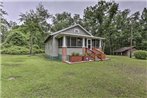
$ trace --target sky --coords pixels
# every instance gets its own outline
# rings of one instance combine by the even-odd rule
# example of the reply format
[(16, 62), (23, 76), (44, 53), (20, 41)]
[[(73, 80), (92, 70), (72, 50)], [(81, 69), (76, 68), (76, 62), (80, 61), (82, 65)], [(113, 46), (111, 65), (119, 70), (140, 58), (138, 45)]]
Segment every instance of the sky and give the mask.
[[(69, 12), (73, 15), (76, 14), (80, 14), (80, 15), (82, 19), (83, 13), (85, 8), (89, 6), (95, 6), (93, 5), (97, 4), (97, 0), (30, 0), (32, 1), (26, 0), (3, 0), (3, 4), (4, 8), (3, 8), (8, 14), (8, 15), (4, 17), (9, 21), (14, 21), (18, 23), (19, 25), (19, 17), (20, 13), (25, 13), (25, 12), (30, 10), (31, 9), (35, 9), (39, 2), (41, 1), (45, 8), (48, 9), (48, 12), (53, 15), (57, 13), (62, 13), (64, 11)], [(116, 3), (119, 3), (119, 10), (130, 9), (132, 14), (137, 11), (143, 12), (142, 11), (145, 6), (147, 9), (147, 0), (115, 0)]]

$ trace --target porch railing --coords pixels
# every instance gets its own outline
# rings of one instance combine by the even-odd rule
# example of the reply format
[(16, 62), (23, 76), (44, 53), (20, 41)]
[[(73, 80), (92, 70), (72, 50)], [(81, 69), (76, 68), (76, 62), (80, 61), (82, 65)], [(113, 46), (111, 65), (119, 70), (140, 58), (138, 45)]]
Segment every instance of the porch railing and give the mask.
[(93, 49), (86, 48), (85, 53), (90, 56), (93, 60), (96, 60), (96, 58), (101, 59), (99, 60), (103, 60), (107, 57), (106, 56), (102, 50), (95, 48), (91, 48)]

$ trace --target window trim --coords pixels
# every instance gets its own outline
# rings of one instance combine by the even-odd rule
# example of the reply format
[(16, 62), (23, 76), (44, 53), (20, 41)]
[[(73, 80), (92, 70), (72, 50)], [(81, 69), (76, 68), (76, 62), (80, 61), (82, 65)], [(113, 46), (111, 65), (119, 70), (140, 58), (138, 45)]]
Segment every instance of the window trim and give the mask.
[(77, 30), (75, 27), (74, 32), (75, 33), (79, 33), (80, 32), (78, 28)]

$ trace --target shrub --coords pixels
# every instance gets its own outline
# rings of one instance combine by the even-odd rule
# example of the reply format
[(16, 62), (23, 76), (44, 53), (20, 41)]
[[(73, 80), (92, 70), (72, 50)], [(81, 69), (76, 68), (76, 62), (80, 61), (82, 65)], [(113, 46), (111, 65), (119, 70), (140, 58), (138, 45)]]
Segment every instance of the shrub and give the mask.
[(73, 51), (72, 56), (75, 56), (76, 53), (74, 52)]
[(2, 47), (0, 48), (7, 48), (13, 46), (11, 44), (6, 43), (2, 44)]
[(134, 54), (135, 58), (140, 59), (147, 59), (147, 51), (139, 50), (137, 51), (135, 51)]
[(22, 33), (17, 31), (14, 31), (10, 32), (10, 33), (6, 39), (4, 43), (4, 45), (7, 44), (7, 45), (10, 44), (11, 46), (14, 45), (19, 46), (23, 46), (27, 45), (27, 41), (26, 36)]
[(35, 44), (34, 46), (33, 44), (33, 48), (37, 49), (41, 49), (40, 48), (39, 46)]
[(25, 48), (26, 47), (14, 46), (10, 46), (12, 47), (4, 48), (2, 49), (1, 53), (4, 54), (12, 54), (17, 55), (20, 54), (18, 55), (27, 54), (29, 53), (29, 49)]
[[(17, 46), (11, 46), (9, 47), (5, 48), (7, 47), (2, 48), (1, 53), (4, 54), (9, 54), (18, 55), (29, 54), (29, 49), (25, 47)], [(44, 53), (44, 50), (40, 49), (33, 48), (33, 53), (35, 54), (40, 53)]]
[(33, 52), (34, 54), (39, 53), (44, 53), (44, 50), (40, 49), (33, 48)]
[(72, 55), (73, 56), (79, 56), (81, 54), (73, 52)]
[(39, 47), (39, 46), (35, 44), (34, 46), (33, 44), (33, 52), (34, 54), (39, 53), (43, 53), (45, 51)]
[(77, 53), (76, 52), (75, 56), (79, 56), (81, 54)]

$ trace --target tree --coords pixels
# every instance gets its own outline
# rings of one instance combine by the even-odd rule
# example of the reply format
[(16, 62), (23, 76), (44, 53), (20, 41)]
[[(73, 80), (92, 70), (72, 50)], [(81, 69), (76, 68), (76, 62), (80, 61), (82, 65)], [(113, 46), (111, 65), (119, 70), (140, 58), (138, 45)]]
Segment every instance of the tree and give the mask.
[(84, 11), (84, 27), (91, 32), (92, 32), (93, 35), (100, 36), (104, 36), (104, 32), (103, 34), (104, 29), (104, 25), (106, 17), (108, 10), (109, 7), (107, 7), (111, 5), (105, 1), (99, 1), (98, 4), (97, 4), (94, 6), (87, 7)]
[(109, 46), (109, 53), (111, 53), (112, 49), (112, 33), (114, 33), (113, 27), (114, 25), (113, 26), (114, 21), (113, 19), (117, 12), (118, 8), (118, 4), (117, 4), (114, 2), (99, 1), (96, 5), (92, 7), (93, 6), (87, 7), (84, 11), (84, 25), (87, 29), (88, 30), (91, 32), (92, 32), (93, 35), (98, 36), (105, 37), (107, 38), (107, 42), (106, 42)]
[(19, 16), (21, 16), (20, 20), (23, 21), (24, 21), (24, 25), (26, 28), (26, 32), (28, 32), (29, 38), (29, 43), (30, 47), (29, 45), (30, 49), (30, 55), (32, 55), (32, 48), (34, 43), (33, 42), (33, 37), (36, 37), (34, 36), (36, 32), (36, 30), (37, 32), (39, 28), (38, 27), (37, 22), (38, 24), (38, 20), (37, 16), (33, 10), (30, 10), (29, 14), (28, 11), (26, 14), (22, 14)]
[(73, 19), (74, 24), (78, 24), (83, 25), (83, 23), (82, 19), (81, 19), (79, 14), (74, 14)]
[(3, 17), (8, 14), (7, 13), (7, 12), (3, 10), (3, 2), (0, 2), (0, 17), (1, 15), (0, 20), (0, 27), (1, 33), (0, 31), (1, 35), (1, 40), (3, 43), (6, 37), (6, 33), (8, 30), (9, 24), (5, 18)]
[[(124, 47), (130, 46), (131, 41), (132, 43), (132, 46), (136, 46), (137, 49), (147, 49), (146, 44), (147, 46), (147, 40), (146, 42), (147, 36), (147, 24), (146, 26), (147, 22), (147, 10), (145, 7), (140, 18), (140, 14), (138, 11), (130, 15), (130, 10), (128, 9), (126, 9), (122, 11), (118, 9), (118, 7), (119, 5), (113, 1), (112, 2), (108, 2), (100, 0), (96, 5), (88, 7), (84, 10), (84, 15), (83, 24), (86, 29), (90, 31), (88, 32), (92, 32), (93, 35), (98, 36), (104, 37), (106, 38), (105, 43), (105, 50), (107, 54), (112, 54), (114, 50), (119, 48)], [(132, 31), (132, 35), (131, 37), (131, 33)], [(132, 41), (131, 40), (132, 38)]]
[(16, 27), (17, 25), (17, 23), (12, 21), (9, 21), (9, 28), (12, 29)]
[(43, 5), (40, 3), (39, 3), (38, 7), (36, 9), (37, 18), (39, 19), (39, 25), (41, 29), (44, 33), (43, 34), (46, 32), (48, 32), (50, 29), (51, 26), (48, 22), (47, 24), (47, 19), (51, 18), (53, 16), (49, 14), (47, 9), (45, 9)]
[(141, 29), (141, 35), (142, 39), (141, 44), (137, 47), (139, 47), (139, 49), (147, 50), (147, 8), (144, 8), (142, 12), (140, 21)]
[(29, 10), (31, 11), (25, 13), (24, 15), (23, 12), (20, 16), (20, 21), (24, 22), (23, 25), (26, 31), (29, 36), (30, 50), (30, 55), (32, 55), (32, 48), (34, 44), (36, 44), (40, 46), (38, 47), (43, 47), (44, 35), (44, 33), (48, 31), (49, 29), (49, 24), (47, 23), (47, 19), (50, 18), (50, 14), (48, 12), (43, 6), (44, 5), (39, 4), (39, 5), (36, 9), (36, 11), (32, 10)]
[(72, 25), (74, 24), (73, 20), (70, 13), (64, 12), (62, 13), (55, 14), (55, 16), (53, 16), (53, 23), (51, 29), (52, 32), (54, 32), (62, 29)]
[(9, 32), (9, 34), (6, 39), (4, 43), (5, 44), (9, 44), (11, 46), (15, 45), (18, 46), (26, 46), (27, 45), (27, 41), (26, 36), (22, 33), (20, 32), (22, 31), (13, 30)]
[(106, 28), (106, 32), (108, 35), (109, 49), (109, 53), (112, 54), (112, 52), (113, 48), (112, 50), (113, 41), (114, 35), (113, 37), (115, 30), (114, 17), (116, 15), (118, 8), (118, 4), (115, 3), (115, 2), (111, 2), (113, 3), (110, 3), (110, 9), (108, 11), (108, 19), (106, 23), (105, 30)]

